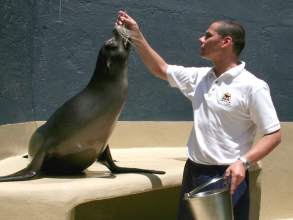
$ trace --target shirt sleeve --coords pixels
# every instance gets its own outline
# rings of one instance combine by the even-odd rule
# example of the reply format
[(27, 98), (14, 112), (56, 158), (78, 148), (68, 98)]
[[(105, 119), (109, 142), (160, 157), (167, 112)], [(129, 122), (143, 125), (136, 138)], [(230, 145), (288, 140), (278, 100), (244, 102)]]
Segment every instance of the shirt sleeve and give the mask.
[(174, 65), (168, 65), (167, 70), (167, 76), (169, 84), (173, 87), (175, 87), (179, 89), (186, 97), (190, 99), (194, 94), (196, 83), (198, 76), (199, 68), (191, 67), (186, 67)]
[(280, 123), (278, 119), (277, 114), (272, 101), (268, 85), (264, 82), (264, 86), (259, 89), (255, 92), (251, 94), (250, 101), (250, 111), (251, 117), (254, 123), (256, 124), (259, 131), (262, 135), (268, 134), (276, 131), (280, 129)]

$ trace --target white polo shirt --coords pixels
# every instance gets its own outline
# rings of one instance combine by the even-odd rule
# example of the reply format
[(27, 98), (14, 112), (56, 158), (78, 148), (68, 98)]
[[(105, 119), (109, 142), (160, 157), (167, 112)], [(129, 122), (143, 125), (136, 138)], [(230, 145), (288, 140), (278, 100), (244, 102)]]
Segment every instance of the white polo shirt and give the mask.
[(273, 105), (268, 85), (245, 69), (245, 64), (243, 61), (241, 64), (227, 71), (217, 78), (211, 67), (204, 67), (200, 68), (169, 65), (167, 69), (168, 80), (171, 86), (179, 88), (182, 93), (192, 102), (194, 119), (193, 127), (187, 144), (188, 148), (188, 157), (193, 161), (200, 164), (221, 165), (231, 164), (240, 156), (244, 155), (251, 147), (257, 130), (262, 134), (266, 134), (271, 133), (280, 129), (280, 123)]

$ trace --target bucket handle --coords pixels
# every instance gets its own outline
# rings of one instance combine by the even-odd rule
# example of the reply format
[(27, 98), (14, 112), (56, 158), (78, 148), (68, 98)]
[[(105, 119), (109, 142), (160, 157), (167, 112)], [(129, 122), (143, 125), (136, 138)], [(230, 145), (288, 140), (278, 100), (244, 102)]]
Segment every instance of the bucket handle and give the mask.
[(203, 184), (197, 187), (191, 191), (187, 193), (185, 193), (185, 198), (191, 197), (194, 194), (198, 192), (206, 187), (219, 181), (223, 180), (225, 181), (224, 184), (227, 188), (228, 187), (230, 180), (229, 182), (230, 178), (231, 177), (227, 177), (223, 176), (222, 177), (218, 177), (214, 178)]

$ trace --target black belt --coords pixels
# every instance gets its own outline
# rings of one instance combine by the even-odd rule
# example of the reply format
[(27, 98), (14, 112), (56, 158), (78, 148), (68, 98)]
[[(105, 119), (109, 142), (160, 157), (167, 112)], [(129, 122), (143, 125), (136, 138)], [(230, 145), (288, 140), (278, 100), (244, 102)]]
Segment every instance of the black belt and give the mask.
[(195, 162), (189, 159), (188, 158), (188, 163), (189, 161), (192, 165), (193, 166), (194, 166), (201, 169), (209, 169), (213, 170), (218, 169), (223, 170), (221, 169), (226, 169), (230, 166), (228, 165), (216, 165), (200, 164)]

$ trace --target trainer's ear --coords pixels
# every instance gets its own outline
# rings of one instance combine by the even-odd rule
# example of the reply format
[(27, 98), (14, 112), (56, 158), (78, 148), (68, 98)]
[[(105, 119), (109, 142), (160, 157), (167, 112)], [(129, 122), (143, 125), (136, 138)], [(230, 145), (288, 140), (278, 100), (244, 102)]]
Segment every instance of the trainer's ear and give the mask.
[(231, 36), (227, 36), (223, 38), (222, 41), (223, 42), (222, 46), (223, 48), (229, 46), (233, 45), (233, 40)]

